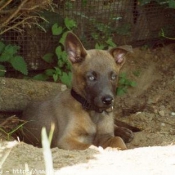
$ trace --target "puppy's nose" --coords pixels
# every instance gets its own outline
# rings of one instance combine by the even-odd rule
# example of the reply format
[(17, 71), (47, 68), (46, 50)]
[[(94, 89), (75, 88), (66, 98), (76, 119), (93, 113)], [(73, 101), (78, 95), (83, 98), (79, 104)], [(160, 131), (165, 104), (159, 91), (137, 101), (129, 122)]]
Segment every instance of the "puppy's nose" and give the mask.
[(102, 96), (102, 100), (103, 104), (108, 105), (112, 104), (113, 100), (114, 100), (112, 96), (108, 95), (107, 95), (103, 97)]

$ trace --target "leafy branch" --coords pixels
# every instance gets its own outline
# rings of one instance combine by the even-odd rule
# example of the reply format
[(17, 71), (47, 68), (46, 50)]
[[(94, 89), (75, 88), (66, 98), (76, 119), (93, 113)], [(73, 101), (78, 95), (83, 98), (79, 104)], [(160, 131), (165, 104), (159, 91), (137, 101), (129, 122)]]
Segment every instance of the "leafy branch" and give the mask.
[(56, 82), (60, 81), (64, 84), (66, 84), (69, 88), (71, 85), (71, 76), (72, 78), (71, 69), (71, 65), (68, 60), (67, 58), (67, 54), (64, 50), (64, 43), (67, 33), (67, 31), (74, 29), (77, 25), (75, 21), (71, 19), (67, 18), (64, 19), (64, 23), (65, 24), (61, 25), (57, 23), (54, 23), (51, 28), (52, 34), (54, 36), (58, 38), (59, 38), (58, 46), (55, 48), (55, 52), (53, 53), (48, 53), (43, 56), (43, 60), (49, 64), (55, 63), (56, 61), (57, 65), (55, 67), (55, 65), (51, 68), (46, 70), (42, 73), (35, 76), (34, 75), (34, 79), (39, 80), (47, 80), (51, 78), (52, 78), (54, 82)]
[(5, 76), (7, 63), (11, 65), (14, 69), (20, 72), (25, 75), (29, 74), (28, 73), (27, 65), (22, 56), (18, 55), (18, 51), (20, 47), (15, 45), (7, 44), (7, 46), (4, 42), (0, 41), (0, 76)]
[(131, 80), (127, 78), (127, 74), (126, 73), (122, 73), (119, 75), (119, 79), (117, 91), (117, 93), (116, 91), (117, 95), (125, 95), (123, 94), (127, 93), (128, 86), (129, 87), (135, 87), (137, 85), (136, 82)]

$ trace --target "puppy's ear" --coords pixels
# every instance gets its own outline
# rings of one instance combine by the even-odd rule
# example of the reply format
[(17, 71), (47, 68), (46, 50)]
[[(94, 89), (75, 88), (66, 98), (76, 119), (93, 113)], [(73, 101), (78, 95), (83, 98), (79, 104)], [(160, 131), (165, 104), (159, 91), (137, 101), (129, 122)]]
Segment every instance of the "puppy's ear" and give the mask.
[(126, 59), (125, 56), (128, 52), (132, 52), (132, 47), (127, 45), (125, 46), (123, 46), (111, 49), (110, 51), (109, 49), (110, 54), (112, 55), (116, 62), (119, 66), (123, 66), (123, 64), (124, 64)]
[(68, 54), (68, 56), (69, 60), (73, 63), (71, 64), (76, 63), (83, 61), (85, 58), (87, 54), (86, 50), (81, 42), (76, 35), (71, 32), (68, 32), (65, 40), (65, 49)]

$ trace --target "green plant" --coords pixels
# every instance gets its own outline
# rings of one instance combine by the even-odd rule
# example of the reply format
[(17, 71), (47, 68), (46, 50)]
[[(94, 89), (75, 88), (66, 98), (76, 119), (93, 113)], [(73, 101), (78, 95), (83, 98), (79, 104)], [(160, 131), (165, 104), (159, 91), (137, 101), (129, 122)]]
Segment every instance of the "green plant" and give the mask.
[(122, 73), (119, 75), (119, 79), (117, 91), (116, 90), (117, 95), (120, 95), (118, 96), (123, 95), (126, 93), (127, 93), (127, 89), (130, 87), (135, 87), (136, 86), (136, 82), (131, 80), (127, 78), (127, 74), (124, 72), (125, 73)]
[(95, 49), (103, 49), (112, 47), (116, 47), (116, 45), (113, 41), (111, 37), (110, 37), (104, 42), (100, 42), (102, 43), (98, 42), (95, 44)]
[(22, 56), (18, 55), (18, 51), (20, 47), (15, 45), (7, 44), (7, 46), (4, 42), (0, 41), (0, 76), (5, 76), (6, 71), (6, 67), (9, 63), (13, 68), (14, 69), (20, 72), (25, 75), (27, 75), (28, 74), (27, 65)]
[(96, 43), (95, 45), (95, 49), (104, 49), (108, 48), (108, 46), (114, 47), (116, 46), (114, 42), (113, 43), (111, 34), (112, 32), (110, 27), (109, 26), (99, 22), (94, 19), (92, 19), (91, 21), (90, 19), (90, 24), (91, 22), (95, 29), (94, 31), (91, 35), (91, 36), (95, 42)]
[(64, 84), (65, 84), (69, 87), (70, 87), (71, 79), (71, 65), (68, 60), (67, 58), (67, 54), (64, 50), (64, 43), (67, 32), (71, 30), (77, 26), (75, 21), (71, 19), (67, 18), (65, 18), (64, 21), (64, 25), (60, 25), (57, 23), (53, 24), (51, 29), (52, 33), (52, 35), (57, 37), (58, 39), (59, 37), (58, 45), (55, 49), (55, 52), (53, 53), (47, 53), (47, 54), (43, 56), (43, 60), (47, 62), (48, 63), (55, 63), (56, 61), (56, 67), (55, 64), (52, 68), (48, 69), (41, 74), (36, 75), (34, 78), (34, 79), (41, 80), (47, 80), (51, 78), (56, 82), (60, 81)]

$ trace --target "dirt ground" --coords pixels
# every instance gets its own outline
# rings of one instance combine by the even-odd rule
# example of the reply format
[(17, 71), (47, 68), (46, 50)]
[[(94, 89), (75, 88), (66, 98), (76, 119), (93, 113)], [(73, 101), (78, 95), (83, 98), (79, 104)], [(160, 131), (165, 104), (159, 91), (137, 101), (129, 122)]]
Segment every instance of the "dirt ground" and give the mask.
[[(67, 151), (56, 148), (52, 149), (54, 173), (64, 175), (73, 174), (77, 175), (82, 174), (117, 174), (125, 175), (130, 174), (161, 175), (173, 175), (175, 171), (175, 91), (175, 44), (174, 44), (153, 49), (147, 49), (144, 47), (134, 49), (134, 53), (128, 55), (126, 64), (122, 71), (127, 73), (129, 79), (136, 81), (137, 86), (133, 88), (129, 88), (127, 94), (116, 97), (115, 112), (117, 118), (141, 129), (143, 131), (135, 133), (135, 137), (132, 142), (127, 144), (129, 149), (125, 151), (115, 150), (104, 150), (101, 148), (92, 148), (82, 151)], [(0, 134), (0, 174), (46, 174), (42, 149), (36, 148), (30, 145), (13, 141), (11, 143), (4, 140), (4, 134)]]

